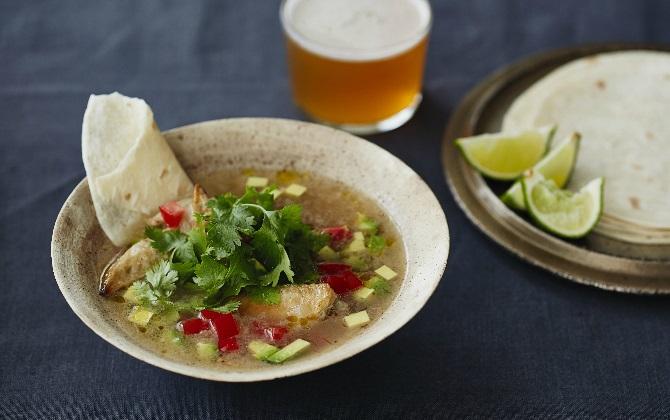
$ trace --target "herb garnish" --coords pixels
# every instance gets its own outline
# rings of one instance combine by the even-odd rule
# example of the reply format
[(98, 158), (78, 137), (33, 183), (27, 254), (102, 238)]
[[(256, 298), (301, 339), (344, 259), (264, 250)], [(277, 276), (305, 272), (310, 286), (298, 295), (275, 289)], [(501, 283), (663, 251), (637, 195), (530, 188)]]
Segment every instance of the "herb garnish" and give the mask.
[[(302, 207), (293, 203), (280, 209), (274, 209), (273, 186), (260, 191), (249, 187), (240, 198), (228, 193), (208, 200), (206, 214), (195, 214), (196, 226), (186, 234), (176, 230), (147, 227), (145, 234), (153, 247), (165, 255), (165, 260), (147, 272), (146, 277), (131, 286), (140, 303), (157, 311), (172, 307), (195, 310), (207, 308), (228, 312), (236, 310), (240, 301), (228, 301), (245, 289), (254, 300), (266, 303), (278, 303), (278, 285), (288, 283), (308, 283), (318, 280), (314, 256), (328, 241), (327, 236), (315, 231), (301, 220)], [(191, 292), (189, 300), (181, 300), (185, 291)]]

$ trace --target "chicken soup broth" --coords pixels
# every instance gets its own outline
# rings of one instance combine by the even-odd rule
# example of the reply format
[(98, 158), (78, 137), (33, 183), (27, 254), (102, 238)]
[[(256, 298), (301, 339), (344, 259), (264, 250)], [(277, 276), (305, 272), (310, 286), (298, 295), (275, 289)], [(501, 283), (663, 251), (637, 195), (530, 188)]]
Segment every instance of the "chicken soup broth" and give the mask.
[[(215, 367), (258, 368), (273, 363), (282, 363), (336, 347), (354, 335), (365, 334), (367, 326), (379, 318), (395, 296), (404, 276), (405, 260), (402, 242), (392, 222), (373, 200), (338, 182), (315, 175), (289, 171), (269, 172), (247, 170), (239, 172), (227, 171), (213, 174), (204, 180), (202, 196), (162, 206), (160, 214), (150, 221), (155, 227), (148, 229), (145, 243), (152, 258), (140, 260), (142, 240), (110, 265), (109, 272), (131, 273), (130, 266), (150, 269), (126, 288), (120, 287), (113, 295), (115, 317), (126, 332), (150, 348), (178, 361)], [(129, 278), (117, 284), (129, 284)]]

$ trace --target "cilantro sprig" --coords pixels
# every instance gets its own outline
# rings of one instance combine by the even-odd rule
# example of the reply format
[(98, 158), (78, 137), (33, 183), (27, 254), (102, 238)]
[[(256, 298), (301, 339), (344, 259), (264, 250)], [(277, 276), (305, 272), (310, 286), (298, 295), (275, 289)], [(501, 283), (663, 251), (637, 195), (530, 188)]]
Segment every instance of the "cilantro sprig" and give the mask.
[(302, 221), (302, 207), (294, 204), (276, 210), (271, 187), (261, 191), (248, 187), (242, 196), (226, 194), (209, 199), (206, 213), (195, 215), (195, 225), (191, 231), (184, 233), (176, 230), (147, 227), (145, 233), (154, 248), (163, 254), (164, 260), (147, 273), (146, 277), (131, 286), (141, 303), (158, 310), (170, 306), (182, 309), (198, 310), (208, 308), (224, 311), (235, 311), (239, 305), (239, 301), (231, 299), (243, 292), (266, 303), (278, 303), (277, 286), (287, 283), (306, 283), (318, 280), (314, 256), (328, 241), (327, 236), (317, 232)]

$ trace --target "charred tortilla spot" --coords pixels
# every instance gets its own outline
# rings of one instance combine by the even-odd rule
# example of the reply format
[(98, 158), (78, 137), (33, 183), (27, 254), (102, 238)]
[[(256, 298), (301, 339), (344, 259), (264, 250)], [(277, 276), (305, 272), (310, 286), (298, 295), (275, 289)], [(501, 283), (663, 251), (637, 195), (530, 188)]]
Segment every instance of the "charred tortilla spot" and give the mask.
[(602, 80), (597, 80), (596, 83), (596, 87), (600, 90), (604, 90), (606, 87), (606, 82)]
[(125, 194), (124, 197), (125, 200), (128, 201), (131, 199), (132, 195), (129, 191), (128, 193)]
[(639, 198), (632, 196), (633, 197), (629, 197), (629, 200), (632, 208), (637, 209), (635, 210), (640, 209), (640, 202)]
[(645, 138), (648, 140), (653, 140), (655, 137), (653, 133), (649, 131), (646, 131), (645, 134)]
[(169, 172), (167, 168), (164, 168), (159, 176), (159, 179), (163, 179), (168, 173)]

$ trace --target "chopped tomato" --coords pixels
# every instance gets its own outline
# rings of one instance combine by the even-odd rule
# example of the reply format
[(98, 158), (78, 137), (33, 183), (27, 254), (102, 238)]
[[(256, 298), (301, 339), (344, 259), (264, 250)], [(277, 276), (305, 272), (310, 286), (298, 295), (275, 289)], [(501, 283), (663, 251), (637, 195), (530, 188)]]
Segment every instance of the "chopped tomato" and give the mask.
[(185, 209), (179, 204), (175, 201), (170, 201), (160, 206), (159, 209), (162, 217), (167, 227), (172, 228), (178, 228), (181, 222), (185, 212)]
[(321, 274), (339, 274), (346, 271), (351, 271), (351, 266), (347, 265), (349, 264), (330, 262), (323, 262), (318, 264), (318, 272)]
[(323, 228), (322, 232), (329, 235), (331, 238), (331, 244), (336, 246), (352, 238), (352, 233), (347, 226), (338, 226), (336, 227), (331, 227)]
[(178, 325), (178, 328), (182, 330), (185, 335), (190, 335), (197, 334), (210, 328), (210, 325), (208, 321), (203, 319), (197, 318), (192, 318), (181, 321)]
[(228, 352), (235, 351), (239, 349), (239, 345), (236, 337), (228, 337), (230, 338), (225, 338), (223, 339), (219, 338), (218, 343), (219, 350), (224, 352)]
[(219, 340), (227, 338), (233, 337), (239, 334), (239, 328), (237, 322), (232, 314), (218, 312), (211, 310), (204, 310), (200, 312), (200, 318), (207, 320), (211, 324), (212, 328), (216, 333)]
[(351, 270), (336, 274), (326, 274), (321, 277), (321, 281), (326, 283), (338, 294), (345, 294), (354, 291), (362, 286), (362, 282)]

